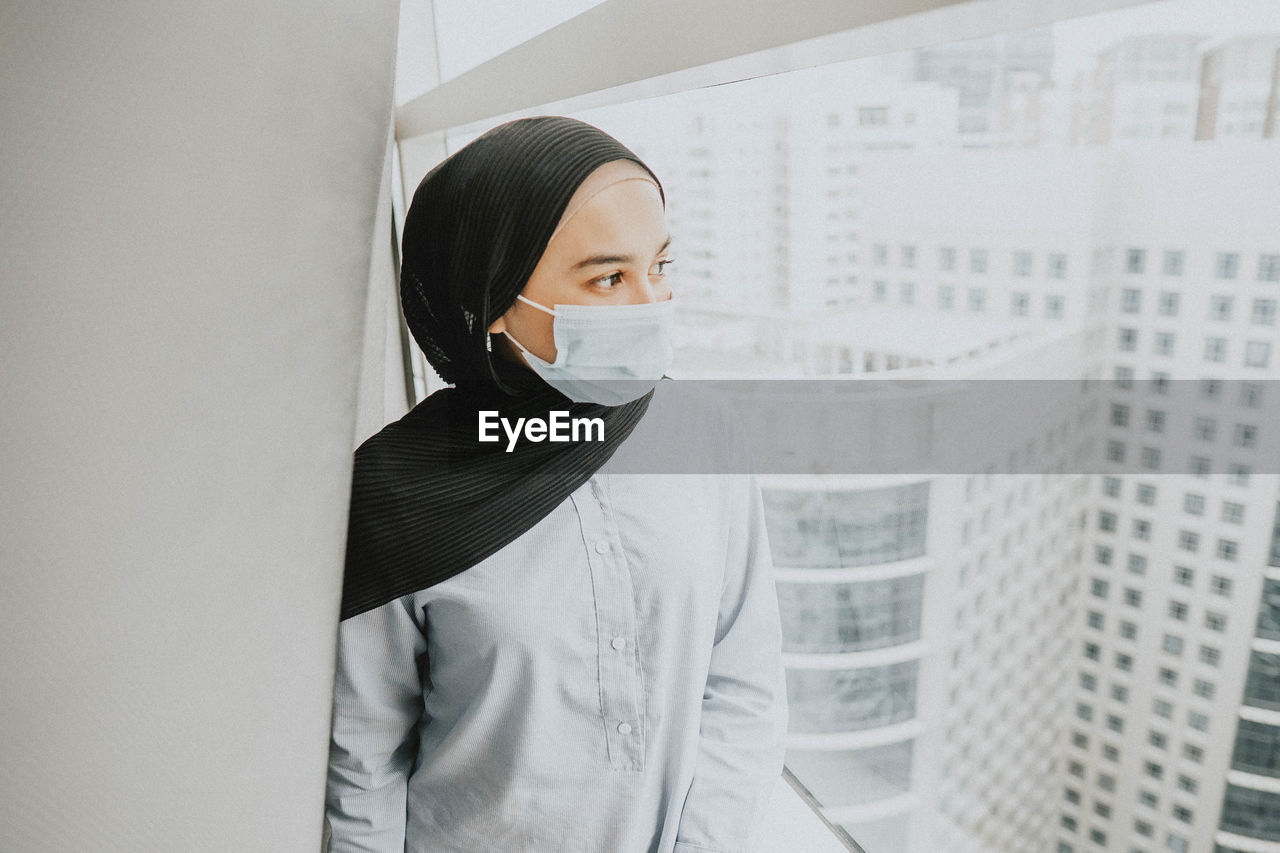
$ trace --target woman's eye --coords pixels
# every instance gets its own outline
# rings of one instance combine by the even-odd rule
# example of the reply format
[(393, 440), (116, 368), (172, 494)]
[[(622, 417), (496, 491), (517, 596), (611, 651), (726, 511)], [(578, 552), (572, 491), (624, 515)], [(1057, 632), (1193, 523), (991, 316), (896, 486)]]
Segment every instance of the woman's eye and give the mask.
[(650, 274), (660, 276), (665, 274), (666, 267), (674, 263), (674, 259), (664, 259), (656, 262), (654, 269)]
[(597, 279), (593, 281), (594, 285), (606, 288), (611, 288), (621, 283), (623, 275), (620, 271)]

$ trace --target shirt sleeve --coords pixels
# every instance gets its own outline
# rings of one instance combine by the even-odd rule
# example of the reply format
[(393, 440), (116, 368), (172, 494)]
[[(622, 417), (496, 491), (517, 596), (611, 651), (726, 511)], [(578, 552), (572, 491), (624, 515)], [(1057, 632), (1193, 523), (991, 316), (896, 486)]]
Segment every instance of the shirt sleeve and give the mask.
[(400, 853), (404, 850), (407, 782), (418, 751), (417, 725), (423, 709), (422, 676), (419, 666), (427, 664), (425, 629), (414, 617), (414, 597), (407, 596), (340, 622), (335, 679), (332, 728), (326, 791), (326, 818), (332, 830), (328, 853)]
[(747, 485), (730, 532), (729, 557), (702, 707), (699, 750), (694, 777), (681, 817), (674, 853), (701, 853), (707, 851), (738, 853), (748, 850), (757, 820), (766, 807), (783, 765), (787, 719), (786, 695), (777, 597), (759, 484), (755, 476), (733, 477)]

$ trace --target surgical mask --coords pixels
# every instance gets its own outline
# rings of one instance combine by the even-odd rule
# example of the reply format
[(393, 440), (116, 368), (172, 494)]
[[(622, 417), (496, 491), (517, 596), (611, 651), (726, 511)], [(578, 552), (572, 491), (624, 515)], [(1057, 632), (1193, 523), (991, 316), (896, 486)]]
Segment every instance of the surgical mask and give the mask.
[(675, 355), (672, 340), (674, 300), (618, 305), (592, 305), (555, 304), (554, 310), (519, 295), (518, 299), (553, 316), (553, 336), (556, 353), (555, 362), (548, 362), (533, 354), (508, 333), (503, 332), (521, 351), (533, 370), (545, 381), (573, 401), (616, 406), (635, 400), (652, 390), (670, 365)]

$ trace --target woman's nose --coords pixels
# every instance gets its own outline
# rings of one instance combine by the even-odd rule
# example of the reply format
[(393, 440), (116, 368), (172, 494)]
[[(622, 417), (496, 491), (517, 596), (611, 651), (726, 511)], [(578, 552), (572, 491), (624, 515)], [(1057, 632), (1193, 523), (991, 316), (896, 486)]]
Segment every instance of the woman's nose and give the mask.
[(641, 287), (635, 290), (636, 298), (632, 300), (632, 304), (642, 304), (663, 301), (671, 298), (672, 294), (669, 286), (663, 281), (656, 287), (646, 278), (642, 279)]

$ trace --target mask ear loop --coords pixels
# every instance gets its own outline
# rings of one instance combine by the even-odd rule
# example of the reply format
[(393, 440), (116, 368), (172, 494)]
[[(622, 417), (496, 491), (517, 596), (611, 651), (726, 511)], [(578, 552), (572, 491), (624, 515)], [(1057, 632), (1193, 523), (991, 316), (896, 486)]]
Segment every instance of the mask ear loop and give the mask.
[(528, 299), (521, 294), (517, 294), (516, 298), (554, 317), (556, 316), (555, 311), (544, 306), (538, 303)]

